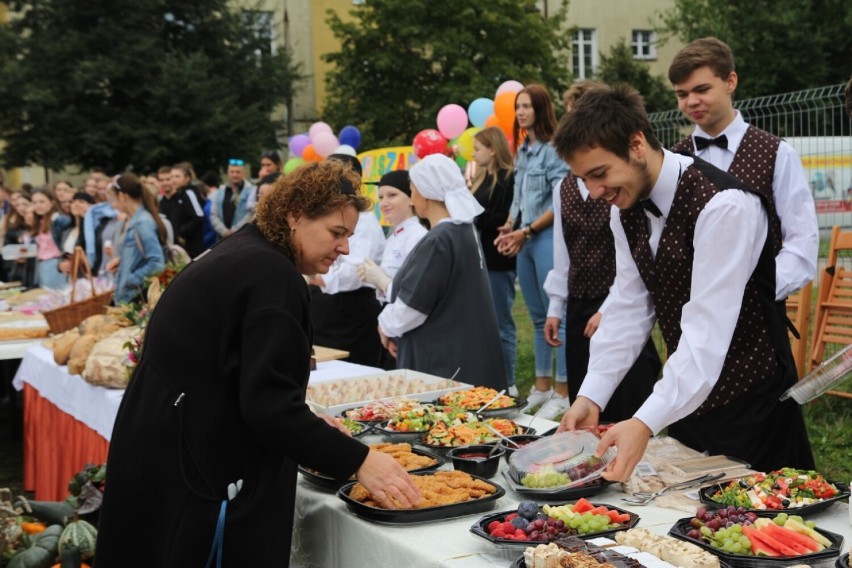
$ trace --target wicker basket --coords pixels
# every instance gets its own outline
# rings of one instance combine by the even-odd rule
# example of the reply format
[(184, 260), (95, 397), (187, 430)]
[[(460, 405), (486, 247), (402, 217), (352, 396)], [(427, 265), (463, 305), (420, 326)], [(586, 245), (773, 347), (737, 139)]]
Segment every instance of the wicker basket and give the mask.
[[(71, 295), (69, 304), (53, 310), (41, 312), (49, 326), (51, 333), (56, 334), (64, 332), (78, 325), (89, 316), (104, 314), (112, 299), (112, 291), (98, 294), (95, 289), (93, 276), (85, 253), (81, 247), (75, 247), (71, 273)], [(74, 301), (77, 279), (81, 267), (90, 282), (92, 291), (92, 297), (76, 302)]]

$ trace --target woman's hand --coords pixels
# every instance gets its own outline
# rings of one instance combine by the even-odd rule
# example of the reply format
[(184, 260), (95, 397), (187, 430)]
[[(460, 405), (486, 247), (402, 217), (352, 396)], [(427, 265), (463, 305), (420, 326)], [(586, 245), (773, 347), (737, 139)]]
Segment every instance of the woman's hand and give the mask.
[(111, 273), (115, 273), (119, 267), (120, 261), (120, 257), (114, 257), (108, 262), (105, 268), (107, 272)]
[(397, 345), (395, 340), (387, 337), (383, 332), (380, 326), (378, 326), (378, 331), (380, 338), (381, 344), (396, 360), (397, 356)]
[(547, 344), (553, 347), (560, 347), (563, 343), (559, 338), (559, 330), (561, 319), (556, 317), (547, 317), (545, 322), (544, 331), (544, 337)]
[(396, 460), (388, 454), (371, 450), (356, 473), (356, 478), (379, 502), (384, 509), (406, 509), (411, 508), (419, 502), (420, 493), (410, 476)]
[(616, 424), (609, 428), (604, 435), (596, 450), (596, 456), (601, 457), (609, 447), (615, 446), (617, 450), (615, 458), (601, 475), (605, 480), (625, 482), (630, 478), (637, 463), (642, 459), (652, 432), (643, 422), (636, 418), (632, 418)]
[(352, 438), (352, 432), (347, 428), (339, 421), (333, 417), (323, 414), (317, 414), (322, 419), (328, 424), (346, 435)]
[(521, 230), (516, 230), (508, 233), (504, 235), (498, 236), (494, 243), (500, 253), (509, 257), (514, 257), (521, 251), (527, 239), (526, 234)]
[(571, 431), (578, 429), (593, 429), (597, 427), (601, 409), (593, 402), (589, 399), (583, 396), (578, 396), (563, 416), (558, 427), (557, 432)]

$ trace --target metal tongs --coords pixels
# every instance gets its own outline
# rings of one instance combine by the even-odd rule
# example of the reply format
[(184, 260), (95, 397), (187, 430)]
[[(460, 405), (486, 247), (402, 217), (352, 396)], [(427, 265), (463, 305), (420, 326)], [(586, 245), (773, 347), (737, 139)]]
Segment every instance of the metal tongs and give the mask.
[(497, 401), (501, 396), (505, 394), (506, 390), (507, 389), (503, 389), (494, 397), (489, 401), (477, 410), (475, 413), (478, 418), (482, 419), (481, 412), (482, 412)]
[(520, 449), (522, 446), (507, 437), (501, 433), (488, 423), (483, 420), (482, 424), (493, 433), (503, 440), (508, 444), (510, 444), (516, 448), (516, 449)]
[(632, 495), (633, 498), (622, 498), (623, 501), (636, 505), (646, 505), (658, 497), (673, 492), (679, 491), (693, 487), (702, 485), (721, 478), (727, 475), (723, 472), (708, 474), (699, 477), (674, 484), (655, 492), (637, 492)]

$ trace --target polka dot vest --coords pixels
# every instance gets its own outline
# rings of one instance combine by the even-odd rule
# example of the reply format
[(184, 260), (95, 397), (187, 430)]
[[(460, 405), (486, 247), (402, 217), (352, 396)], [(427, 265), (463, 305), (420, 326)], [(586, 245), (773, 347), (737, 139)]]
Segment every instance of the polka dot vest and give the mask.
[[(776, 255), (780, 251), (782, 244), (781, 222), (776, 210), (773, 194), (773, 179), (777, 153), (781, 139), (759, 128), (749, 125), (738, 148), (730, 167), (728, 173), (744, 183), (750, 188), (764, 196), (768, 199), (770, 204), (769, 215), (772, 225), (774, 246)], [(694, 149), (692, 137), (687, 137), (673, 146), (671, 151), (694, 153)]]
[(568, 290), (570, 297), (589, 299), (607, 295), (615, 277), (615, 252), (613, 236), (609, 225), (611, 206), (601, 200), (583, 199), (575, 177), (569, 174), (563, 181), (560, 190), (561, 215), (563, 234), (570, 260), (568, 279)]
[[(680, 321), (683, 307), (690, 299), (694, 251), (693, 242), (696, 223), (699, 215), (711, 198), (724, 188), (744, 188), (742, 183), (707, 163), (696, 158), (696, 163), (685, 170), (678, 185), (669, 215), (665, 223), (655, 259), (648, 242), (648, 226), (644, 208), (636, 207), (621, 211), (620, 216), (632, 254), (642, 279), (652, 298), (662, 333), (669, 353), (676, 352), (681, 334)], [(762, 283), (769, 277), (774, 284), (774, 260), (769, 249), (764, 249), (769, 264), (759, 264), (746, 286), (740, 313), (733, 336), (719, 379), (706, 400), (695, 412), (700, 414), (727, 404), (776, 372), (777, 362), (771, 339), (763, 300), (774, 304), (774, 297), (762, 298), (760, 294), (772, 294), (772, 290), (758, 285), (758, 270), (765, 270)], [(701, 169), (712, 169), (715, 184)]]

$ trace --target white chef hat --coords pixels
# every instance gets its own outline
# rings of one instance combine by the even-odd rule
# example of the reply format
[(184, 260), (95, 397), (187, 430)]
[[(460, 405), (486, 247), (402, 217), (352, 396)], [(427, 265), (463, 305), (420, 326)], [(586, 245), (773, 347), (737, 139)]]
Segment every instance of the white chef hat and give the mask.
[(475, 217), (485, 211), (469, 191), (460, 170), (455, 162), (443, 154), (432, 154), (420, 160), (411, 167), (410, 174), (411, 181), (422, 196), (432, 200), (444, 202), (452, 221), (459, 223), (471, 223)]

